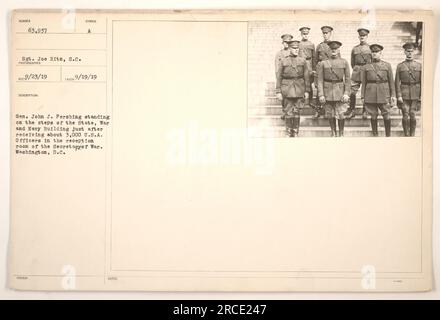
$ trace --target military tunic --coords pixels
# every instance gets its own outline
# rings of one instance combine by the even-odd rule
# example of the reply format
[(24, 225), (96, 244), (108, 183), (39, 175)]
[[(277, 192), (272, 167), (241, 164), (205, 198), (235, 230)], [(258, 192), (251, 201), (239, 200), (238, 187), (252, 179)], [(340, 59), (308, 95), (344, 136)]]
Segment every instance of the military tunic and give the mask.
[(351, 56), (351, 65), (352, 69), (351, 84), (351, 94), (356, 94), (360, 87), (361, 83), (361, 72), (363, 67), (367, 64), (372, 63), (372, 56), (370, 48), (368, 44), (359, 44), (352, 49)]
[(414, 61), (410, 61), (406, 60), (406, 61), (399, 63), (396, 70), (396, 91), (397, 97), (401, 97), (405, 100), (420, 100), (421, 94), (421, 76), (422, 66), (420, 62)]
[(397, 98), (403, 98), (403, 104), (401, 107), (403, 115), (403, 119), (409, 119), (407, 118), (416, 119), (416, 111), (420, 110), (421, 86), (421, 78), (422, 66), (419, 62), (412, 60), (406, 60), (398, 64), (396, 71), (395, 85)]
[[(331, 50), (327, 43), (330, 41), (324, 41), (320, 43), (319, 43), (316, 48), (315, 53), (313, 60), (312, 69), (315, 71), (317, 71), (318, 66), (321, 61), (325, 61), (331, 57)], [(315, 87), (318, 87), (318, 79), (315, 75), (314, 82)], [(317, 106), (321, 106), (318, 100), (317, 102)], [(319, 96), (318, 92), (316, 96)]]
[[(299, 56), (304, 58), (306, 61), (309, 71), (315, 70), (314, 67), (314, 63), (313, 63), (315, 52), (315, 46), (311, 41), (307, 40), (301, 40), (299, 44)], [(311, 79), (310, 84), (310, 86), (313, 81), (313, 79)], [(310, 93), (312, 93), (312, 88), (310, 88)]]
[(345, 59), (338, 57), (334, 58), (331, 58), (318, 64), (317, 68), (318, 82), (318, 97), (324, 96), (326, 100), (324, 107), (325, 109), (326, 117), (344, 119), (344, 114), (347, 110), (347, 103), (343, 103), (341, 100), (344, 95), (348, 95), (350, 91), (350, 68), (348, 63)]
[(391, 107), (390, 102), (390, 98), (396, 96), (393, 74), (391, 65), (387, 62), (381, 60), (379, 61), (373, 61), (372, 63), (365, 65), (361, 73), (362, 88), (361, 95), (364, 100), (366, 110), (373, 118), (377, 118), (379, 108), (385, 120), (389, 118), (389, 112)]
[(324, 41), (317, 45), (314, 58), (313, 61), (313, 70), (316, 70), (317, 66), (318, 63), (325, 60), (329, 59), (331, 56), (331, 50), (327, 43), (328, 43), (328, 41), (326, 42)]
[(318, 96), (324, 96), (327, 101), (341, 101), (343, 95), (348, 95), (350, 91), (350, 69), (347, 61), (342, 58), (337, 57), (324, 61), (319, 64), (317, 71), (318, 77)]
[(315, 46), (311, 41), (307, 40), (303, 40), (299, 42), (299, 56), (304, 58), (306, 60), (309, 67), (309, 70), (313, 70), (314, 63), (313, 63), (315, 52)]
[(283, 59), (280, 64), (277, 73), (276, 93), (281, 93), (284, 99), (284, 106), (286, 114), (286, 118), (292, 117), (299, 114), (299, 110), (303, 105), (303, 100), (305, 92), (310, 92), (310, 72), (305, 59), (301, 57), (290, 56)]
[(390, 97), (396, 97), (395, 88), (392, 69), (390, 63), (380, 60), (382, 61), (373, 62), (366, 65), (362, 71), (361, 75), (362, 87), (362, 96), (366, 103), (385, 104), (390, 102)]
[(275, 57), (275, 71), (277, 77), (277, 71), (278, 73), (279, 66), (282, 60), (290, 55), (290, 51), (287, 47), (287, 49), (283, 49), (278, 52), (277, 53)]

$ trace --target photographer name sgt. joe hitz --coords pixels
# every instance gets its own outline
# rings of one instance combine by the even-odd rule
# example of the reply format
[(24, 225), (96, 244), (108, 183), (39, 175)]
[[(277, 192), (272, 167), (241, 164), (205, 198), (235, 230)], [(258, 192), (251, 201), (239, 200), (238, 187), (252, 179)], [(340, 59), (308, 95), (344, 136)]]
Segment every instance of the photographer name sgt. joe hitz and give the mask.
[[(345, 119), (355, 118), (356, 93), (361, 89), (361, 102), (363, 106), (362, 118), (371, 117), (371, 128), (373, 136), (378, 136), (378, 119), (379, 111), (383, 119), (386, 137), (391, 137), (391, 122), (390, 113), (391, 109), (397, 106), (402, 112), (402, 124), (404, 136), (415, 136), (416, 126), (416, 112), (420, 110), (422, 65), (413, 59), (413, 54), (418, 45), (409, 41), (403, 45), (404, 52), (406, 59), (397, 65), (396, 76), (394, 80), (391, 64), (381, 59), (384, 48), (381, 44), (367, 44), (369, 30), (365, 28), (358, 28), (359, 44), (352, 49), (350, 62), (352, 70), (350, 75), (350, 66), (347, 60), (341, 57), (340, 52), (341, 42), (331, 40), (333, 28), (329, 26), (321, 27), (324, 40), (315, 48), (314, 44), (308, 40), (309, 27), (303, 27), (299, 29), (302, 37), (301, 41), (293, 40), (293, 35), (285, 34), (281, 36), (283, 48), (275, 57), (276, 88), (277, 99), (282, 103), (282, 118), (285, 122), (288, 137), (296, 137), (299, 133), (301, 110), (306, 102), (316, 110), (313, 119), (320, 118), (322, 111), (328, 120), (332, 138), (344, 136)], [(317, 95), (313, 98), (313, 85), (316, 89)]]

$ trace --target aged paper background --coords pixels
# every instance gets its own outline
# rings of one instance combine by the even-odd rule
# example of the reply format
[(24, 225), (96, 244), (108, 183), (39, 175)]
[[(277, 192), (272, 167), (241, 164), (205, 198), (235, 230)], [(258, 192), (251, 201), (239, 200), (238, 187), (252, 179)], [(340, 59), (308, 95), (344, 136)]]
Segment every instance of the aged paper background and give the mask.
[[(188, 153), (177, 162), (169, 154), (177, 133), (184, 133), (185, 139), (180, 145), (188, 152), (191, 134), (204, 134), (209, 130), (208, 138), (218, 137), (225, 128), (246, 129), (246, 20), (292, 18), (283, 13), (217, 15), (112, 15), (112, 32), (104, 46), (112, 45), (111, 54), (107, 55), (107, 79), (112, 79), (111, 91), (103, 84), (74, 89), (61, 86), (60, 90), (43, 92), (45, 112), (56, 112), (62, 99), (64, 112), (112, 113), (111, 134), (104, 152), (76, 154), (63, 159), (12, 156), (12, 191), (11, 286), (16, 288), (60, 290), (60, 271), (66, 264), (74, 266), (78, 274), (77, 289), (140, 290), (306, 290), (361, 290), (362, 268), (368, 264), (376, 267), (376, 290), (428, 290), (431, 285), (431, 100), (426, 98), (423, 108), (423, 137), (411, 139), (319, 139), (255, 141), (242, 137), (241, 144), (263, 147), (265, 157), (261, 163), (254, 158), (247, 162), (242, 159), (226, 164), (213, 160), (203, 164), (191, 159)], [(42, 107), (14, 101), (14, 112), (23, 112)], [(432, 21), (420, 13), (425, 23), (425, 43), (433, 36)], [(377, 15), (379, 19), (411, 20), (409, 14)], [(165, 19), (186, 20), (186, 22), (147, 22), (138, 20)], [(425, 50), (424, 65), (433, 59), (431, 51)], [(424, 83), (431, 83), (433, 75), (425, 70)], [(431, 95), (431, 89), (424, 85), (424, 97)], [(339, 15), (340, 19), (353, 19), (353, 15)], [(132, 35), (142, 33), (142, 41)], [(16, 276), (28, 276), (26, 282)], [(306, 21), (314, 16), (300, 16)], [(315, 201), (315, 194), (321, 194), (319, 201)]]

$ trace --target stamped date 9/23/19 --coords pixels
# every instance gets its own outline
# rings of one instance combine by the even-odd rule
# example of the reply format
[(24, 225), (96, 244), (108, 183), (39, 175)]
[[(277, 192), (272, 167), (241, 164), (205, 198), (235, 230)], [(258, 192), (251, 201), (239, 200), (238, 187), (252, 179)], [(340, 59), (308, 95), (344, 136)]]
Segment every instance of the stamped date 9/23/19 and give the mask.
[(234, 304), (224, 304), (226, 305), (219, 304), (214, 307), (202, 306), (186, 306), (181, 304), (178, 306), (173, 307), (172, 314), (175, 315), (193, 315), (198, 316), (202, 318), (209, 314), (224, 315), (263, 315), (266, 309), (266, 305)]

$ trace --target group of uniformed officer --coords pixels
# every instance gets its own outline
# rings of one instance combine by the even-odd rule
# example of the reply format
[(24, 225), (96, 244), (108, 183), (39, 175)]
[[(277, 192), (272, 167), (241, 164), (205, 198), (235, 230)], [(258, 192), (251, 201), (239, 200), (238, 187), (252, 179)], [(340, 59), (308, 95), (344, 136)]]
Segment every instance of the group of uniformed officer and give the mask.
[[(368, 45), (366, 41), (370, 32), (365, 28), (358, 28), (359, 42), (351, 51), (351, 74), (349, 63), (340, 56), (341, 42), (331, 40), (333, 28), (329, 26), (322, 26), (321, 30), (323, 35), (323, 41), (315, 47), (308, 39), (310, 27), (300, 27), (301, 41), (293, 40), (293, 35), (285, 34), (281, 36), (283, 48), (275, 57), (276, 88), (277, 99), (282, 102), (283, 118), (285, 120), (287, 133), (291, 137), (298, 136), (300, 121), (300, 111), (306, 103), (315, 109), (314, 119), (319, 118), (324, 110), (325, 117), (328, 118), (332, 136), (344, 136), (345, 119), (350, 119), (355, 116), (356, 94), (360, 88), (363, 108), (362, 118), (366, 119), (370, 115), (373, 136), (378, 136), (377, 122), (379, 111), (383, 117), (386, 137), (390, 137), (391, 129), (390, 109), (397, 105), (402, 111), (402, 125), (405, 136), (414, 136), (416, 127), (416, 111), (420, 110), (421, 86), (421, 64), (413, 59), (413, 55), (416, 45), (409, 42), (403, 45), (406, 59), (397, 66), (396, 75), (394, 79), (391, 65), (381, 59), (383, 47), (379, 44)], [(316, 89), (316, 96), (313, 100), (313, 84)]]

